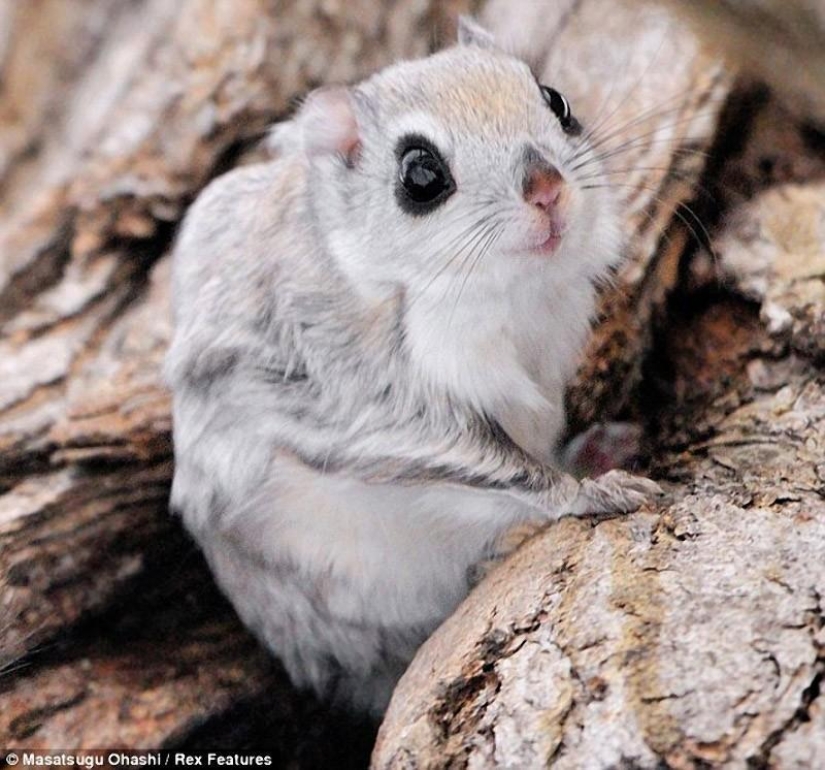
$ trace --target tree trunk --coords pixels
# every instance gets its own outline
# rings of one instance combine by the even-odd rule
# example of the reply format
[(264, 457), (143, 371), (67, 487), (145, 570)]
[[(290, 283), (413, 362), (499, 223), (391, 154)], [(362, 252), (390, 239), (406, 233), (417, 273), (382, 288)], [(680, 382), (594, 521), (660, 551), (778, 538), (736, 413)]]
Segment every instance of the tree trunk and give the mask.
[[(373, 768), (657, 768), (664, 767), (817, 768), (825, 766), (825, 705), (820, 696), (825, 663), (825, 384), (821, 372), (825, 335), (825, 184), (821, 134), (797, 124), (758, 89), (740, 87), (730, 92), (711, 143), (693, 146), (711, 153), (690, 205), (711, 233), (691, 233), (683, 210), (640, 249), (619, 294), (623, 303), (618, 315), (611, 294), (605, 300), (612, 314), (600, 329), (572, 397), (573, 413), (586, 421), (596, 414), (621, 414), (646, 424), (654, 477), (663, 479), (670, 496), (663, 506), (603, 522), (568, 520), (543, 532), (494, 571), (423, 647), (397, 689), (373, 753)], [(708, 71), (690, 52), (667, 47), (667, 81), (651, 102), (668, 105), (675, 94), (689, 95), (695, 83), (678, 81), (679, 71)], [(569, 30), (601, 3), (585, 0), (566, 21), (566, 61), (583, 45)], [(657, 32), (645, 23), (619, 42), (638, 52)], [(597, 16), (584, 45), (606, 33), (615, 48), (615, 25), (607, 30)]]
[[(373, 756), (375, 767), (510, 766), (675, 766), (825, 767), (825, 716), (817, 696), (825, 659), (821, 597), (825, 595), (824, 400), (822, 393), (825, 213), (821, 135), (796, 124), (757, 89), (740, 86), (662, 11), (602, 0), (488, 1), (483, 17), (500, 38), (528, 55), (544, 81), (564, 91), (604, 144), (627, 225), (630, 258), (603, 300), (603, 315), (569, 398), (572, 431), (607, 417), (643, 423), (654, 476), (667, 480), (670, 499), (662, 508), (600, 523), (565, 521), (535, 539), (492, 574), (424, 647), (398, 689)], [(195, 548), (166, 510), (171, 468), (169, 400), (158, 376), (169, 334), (168, 254), (177, 224), (203, 184), (233, 165), (259, 160), (258, 141), (297, 96), (321, 82), (355, 80), (397, 58), (422, 55), (451, 37), (457, 12), (480, 10), (481, 2), (276, 0), (0, 0), (0, 558), (3, 652), (18, 659), (0, 679), (0, 745), (11, 748), (256, 747), (295, 767), (365, 767), (373, 732), (293, 691), (279, 667), (256, 645), (217, 593)], [(701, 244), (712, 237), (716, 257)]]
[(335, 3), (318, 0), (86, 0), (0, 0), (0, 451), (0, 565), (4, 655), (24, 658), (0, 679), (0, 744), (5, 748), (202, 746), (217, 743), (263, 745), (277, 757), (306, 766), (364, 766), (370, 747), (370, 729), (344, 725), (307, 699), (296, 696), (284, 675), (256, 645), (218, 595), (196, 550), (166, 511), (171, 465), (169, 398), (159, 379), (159, 366), (170, 336), (168, 254), (177, 223), (201, 187), (231, 165), (256, 158), (256, 146), (271, 123), (287, 112), (293, 99), (323, 81), (354, 81), (400, 57), (422, 56), (453, 33), (456, 13), (474, 10), (472, 2)]

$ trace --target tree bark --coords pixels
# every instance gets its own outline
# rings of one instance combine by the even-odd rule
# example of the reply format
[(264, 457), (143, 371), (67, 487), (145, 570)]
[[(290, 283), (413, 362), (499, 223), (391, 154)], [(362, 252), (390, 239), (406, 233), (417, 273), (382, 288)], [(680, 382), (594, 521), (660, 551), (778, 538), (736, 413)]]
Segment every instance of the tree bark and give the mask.
[[(177, 224), (201, 187), (230, 166), (256, 158), (256, 144), (296, 97), (324, 81), (354, 81), (398, 58), (424, 55), (453, 34), (456, 13), (475, 10), (472, 1), (343, 4), (318, 0), (89, 0), (85, 2), (0, 0), (0, 429), (0, 564), (4, 655), (19, 659), (0, 680), (0, 743), (5, 747), (93, 748), (213, 744), (223, 734), (236, 743), (261, 741), (278, 756), (305, 766), (365, 765), (370, 729), (341, 725), (308, 699), (295, 696), (284, 675), (254, 643), (216, 594), (205, 567), (166, 510), (171, 464), (169, 401), (158, 368), (170, 337), (168, 253)], [(341, 745), (340, 734), (362, 736)]]
[[(629, 259), (603, 298), (602, 317), (569, 398), (572, 431), (607, 417), (643, 423), (653, 474), (669, 483), (668, 505), (610, 522), (564, 521), (536, 539), (490, 576), (423, 649), (398, 689), (373, 757), (374, 767), (513, 766), (609, 767), (631, 765), (814, 767), (825, 762), (825, 722), (818, 696), (823, 664), (823, 402), (823, 209), (821, 136), (799, 126), (757, 91), (734, 86), (731, 76), (661, 10), (600, 0), (488, 2), (484, 19), (504, 43), (528, 55), (542, 81), (561, 89), (604, 145), (627, 227)], [(177, 224), (202, 186), (225, 169), (259, 159), (258, 141), (298, 95), (323, 82), (356, 80), (396, 58), (423, 55), (451, 37), (457, 12), (481, 9), (473, 0), (335, 3), (324, 0), (30, 0), (0, 0), (0, 562), (3, 646), (18, 660), (0, 679), (0, 743), (9, 748), (256, 747), (298, 767), (364, 767), (373, 729), (327, 710), (292, 689), (277, 664), (255, 644), (217, 593), (195, 548), (166, 510), (171, 468), (169, 402), (158, 371), (170, 335), (168, 254)], [(716, 256), (710, 256), (698, 218), (709, 228)]]
[[(711, 231), (705, 244), (690, 239), (677, 215), (643, 265), (642, 287), (625, 306), (633, 319), (613, 315), (596, 334), (595, 357), (584, 367), (572, 401), (579, 413), (591, 414), (577, 399), (597, 393), (601, 412), (621, 409), (645, 423), (652, 452), (651, 473), (668, 487), (666, 504), (600, 523), (567, 520), (539, 535), (493, 572), (423, 647), (396, 690), (373, 755), (373, 768), (671, 767), (814, 768), (825, 766), (825, 705), (821, 697), (825, 658), (825, 499), (825, 386), (820, 367), (823, 360), (825, 209), (821, 136), (798, 124), (757, 89), (734, 89), (720, 115), (709, 159), (691, 204)], [(603, 341), (619, 317), (618, 331), (631, 328), (630, 351), (639, 368), (615, 384), (616, 368), (603, 365), (604, 358), (621, 361)], [(613, 389), (603, 399), (592, 378)]]

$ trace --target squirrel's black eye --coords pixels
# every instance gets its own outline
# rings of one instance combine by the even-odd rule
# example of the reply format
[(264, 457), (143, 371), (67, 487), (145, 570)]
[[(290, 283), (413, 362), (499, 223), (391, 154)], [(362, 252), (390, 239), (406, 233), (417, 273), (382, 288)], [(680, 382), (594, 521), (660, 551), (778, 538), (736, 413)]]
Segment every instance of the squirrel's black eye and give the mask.
[(543, 97), (546, 103), (557, 117), (562, 128), (566, 133), (575, 134), (580, 132), (581, 126), (572, 114), (569, 103), (561, 93), (554, 89), (540, 84), (540, 89)]
[(449, 197), (456, 188), (448, 166), (434, 146), (427, 140), (421, 137), (408, 137), (400, 143), (397, 153), (399, 166), (399, 172), (396, 196), (401, 208), (408, 213), (415, 215), (425, 214), (435, 209)]

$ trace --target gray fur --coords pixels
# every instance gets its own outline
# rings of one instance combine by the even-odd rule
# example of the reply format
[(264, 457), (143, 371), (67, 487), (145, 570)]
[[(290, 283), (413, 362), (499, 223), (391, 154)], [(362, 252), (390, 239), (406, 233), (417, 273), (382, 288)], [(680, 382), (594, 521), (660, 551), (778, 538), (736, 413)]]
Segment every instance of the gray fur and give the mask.
[[(237, 169), (210, 185), (188, 214), (174, 256), (175, 335), (165, 370), (174, 394), (175, 476), (171, 502), (206, 553), (217, 579), (245, 621), (280, 658), (296, 682), (375, 714), (383, 710), (396, 680), (418, 646), (467, 593), (467, 571), (489, 554), (504, 529), (524, 520), (552, 521), (565, 514), (632, 510), (656, 489), (652, 483), (616, 472), (582, 484), (553, 467), (555, 444), (563, 422), (563, 385), (572, 372), (593, 311), (593, 282), (619, 257), (612, 202), (599, 191), (574, 190), (568, 235), (552, 257), (513, 253), (536, 225), (520, 198), (525, 146), (564, 170), (564, 156), (577, 148), (549, 114), (525, 65), (495, 50), (472, 44), (390, 68), (351, 90), (328, 90), (309, 100), (294, 120), (279, 126), (272, 139), (283, 154), (273, 162)], [(444, 148), (456, 170), (459, 191), (441, 209), (415, 222), (394, 201), (396, 137), (409, 129), (408, 123)], [(455, 256), (476, 259), (475, 269), (457, 268)]]

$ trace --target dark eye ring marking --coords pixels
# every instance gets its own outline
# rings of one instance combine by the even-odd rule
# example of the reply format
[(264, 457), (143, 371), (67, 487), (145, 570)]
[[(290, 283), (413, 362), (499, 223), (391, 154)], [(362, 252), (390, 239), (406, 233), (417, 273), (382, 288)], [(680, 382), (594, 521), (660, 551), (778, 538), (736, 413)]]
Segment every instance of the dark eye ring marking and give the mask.
[(556, 116), (564, 132), (574, 136), (581, 132), (581, 125), (573, 115), (568, 101), (561, 93), (551, 87), (539, 84), (539, 87), (544, 100), (551, 110)]
[(401, 139), (396, 150), (396, 157), (398, 164), (398, 177), (395, 190), (397, 202), (402, 210), (413, 216), (423, 216), (433, 211), (445, 202), (457, 189), (448, 165), (435, 145), (427, 139), (419, 135), (408, 135)]

